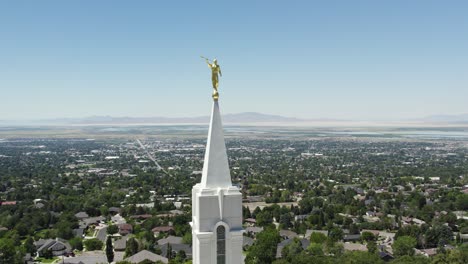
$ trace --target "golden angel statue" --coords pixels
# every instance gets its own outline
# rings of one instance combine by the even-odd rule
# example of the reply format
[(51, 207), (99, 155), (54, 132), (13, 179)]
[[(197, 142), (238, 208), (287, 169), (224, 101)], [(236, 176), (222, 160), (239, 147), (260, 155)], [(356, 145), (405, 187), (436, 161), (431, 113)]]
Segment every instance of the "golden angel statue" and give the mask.
[(218, 91), (219, 81), (219, 76), (222, 76), (221, 70), (219, 65), (217, 63), (217, 59), (214, 59), (212, 63), (210, 63), (209, 59), (202, 56), (202, 58), (204, 58), (205, 59), (208, 66), (211, 70), (212, 74), (212, 83), (214, 91), (213, 92), (213, 97), (216, 101), (218, 99), (219, 95)]

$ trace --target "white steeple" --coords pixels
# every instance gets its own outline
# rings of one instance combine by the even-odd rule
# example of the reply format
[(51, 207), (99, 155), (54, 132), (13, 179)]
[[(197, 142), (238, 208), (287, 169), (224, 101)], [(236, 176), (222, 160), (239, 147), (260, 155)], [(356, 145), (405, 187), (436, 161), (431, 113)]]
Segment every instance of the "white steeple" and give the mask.
[(219, 109), (218, 100), (214, 100), (213, 104), (207, 143), (204, 162), (201, 184), (202, 188), (211, 187), (228, 187), (232, 185), (225, 144), (222, 123)]
[(243, 240), (242, 217), (242, 196), (238, 188), (232, 185), (228, 162), (219, 107), (217, 98), (214, 99), (206, 149), (201, 183), (195, 185), (192, 190), (192, 220), (191, 224), (192, 228), (193, 253), (192, 255), (194, 264), (239, 264), (243, 263), (242, 245)]

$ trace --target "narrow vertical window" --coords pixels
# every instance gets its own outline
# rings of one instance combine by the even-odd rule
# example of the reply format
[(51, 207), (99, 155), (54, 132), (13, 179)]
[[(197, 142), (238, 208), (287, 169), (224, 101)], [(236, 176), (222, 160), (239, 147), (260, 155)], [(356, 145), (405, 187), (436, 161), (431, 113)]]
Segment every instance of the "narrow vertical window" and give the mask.
[(226, 262), (226, 234), (225, 227), (221, 225), (217, 227), (217, 264), (225, 264)]

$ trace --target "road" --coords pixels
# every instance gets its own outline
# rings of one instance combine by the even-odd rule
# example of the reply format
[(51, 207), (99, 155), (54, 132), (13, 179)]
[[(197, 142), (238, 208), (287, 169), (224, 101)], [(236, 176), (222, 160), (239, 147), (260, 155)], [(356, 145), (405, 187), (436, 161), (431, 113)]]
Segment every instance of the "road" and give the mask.
[(164, 169), (149, 152), (139, 139), (136, 139), (137, 142), (140, 146), (145, 152), (147, 156), (150, 160), (154, 162), (158, 169), (163, 171), (165, 173), (170, 176), (170, 174), (165, 170)]

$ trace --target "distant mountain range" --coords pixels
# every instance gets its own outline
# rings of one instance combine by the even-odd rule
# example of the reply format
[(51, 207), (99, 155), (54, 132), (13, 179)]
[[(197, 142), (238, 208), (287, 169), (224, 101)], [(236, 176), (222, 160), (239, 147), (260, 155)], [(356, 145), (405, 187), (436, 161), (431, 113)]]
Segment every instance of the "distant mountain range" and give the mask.
[[(74, 120), (76, 124), (144, 124), (148, 123), (153, 124), (179, 124), (183, 123), (198, 124), (205, 124), (209, 122), (210, 116), (188, 117), (173, 118), (163, 117), (121, 117), (99, 116), (95, 116), (78, 120)], [(301, 122), (305, 120), (274, 115), (270, 115), (252, 112), (245, 112), (247, 113), (229, 114), (223, 116), (223, 123), (262, 123), (267, 122), (278, 123)]]
[[(78, 118), (62, 118), (52, 119), (11, 121), (7, 120), (0, 120), (0, 124), (4, 124), (13, 125), (18, 124), (45, 125), (108, 125), (131, 124), (209, 124), (210, 116), (186, 117), (171, 118), (167, 117), (124, 117), (102, 116), (90, 116), (92, 117)], [(223, 115), (223, 123), (231, 124), (248, 123), (297, 123), (309, 121), (307, 120), (287, 117), (277, 115), (273, 115), (251, 112), (244, 112), (246, 113), (230, 114)]]
[[(30, 120), (0, 120), (0, 125), (114, 125), (157, 124), (207, 124), (209, 121), (209, 116), (187, 117), (179, 117), (175, 118), (163, 117), (124, 117), (102, 116), (92, 116), (81, 118), (62, 118), (52, 119)], [(356, 122), (352, 120), (326, 119), (303, 119), (252, 112), (243, 112), (245, 113), (227, 114), (223, 116), (223, 123), (228, 124), (292, 124), (310, 124), (319, 123), (331, 124)], [(398, 120), (392, 121), (389, 123), (407, 122), (441, 124), (468, 124), (468, 114), (463, 114), (459, 115), (436, 115), (415, 119)]]
[(468, 123), (468, 114), (462, 114), (458, 115), (434, 115), (425, 117), (419, 120), (422, 121), (428, 122), (443, 123)]

